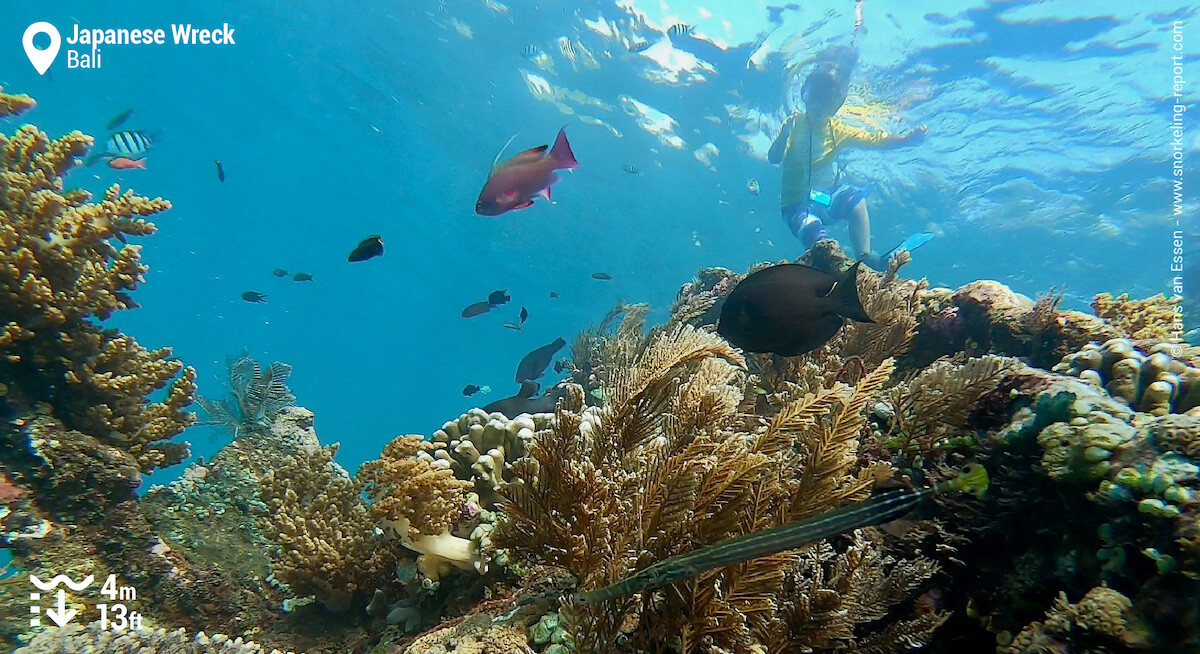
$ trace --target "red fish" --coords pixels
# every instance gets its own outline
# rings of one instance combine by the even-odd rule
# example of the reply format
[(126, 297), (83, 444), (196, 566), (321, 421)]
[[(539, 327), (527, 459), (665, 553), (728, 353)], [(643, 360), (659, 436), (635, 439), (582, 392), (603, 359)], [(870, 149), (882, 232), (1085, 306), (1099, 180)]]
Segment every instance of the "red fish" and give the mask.
[(560, 179), (554, 171), (560, 169), (574, 169), (579, 166), (572, 151), (563, 127), (559, 132), (552, 149), (544, 145), (527, 150), (494, 167), (476, 203), (476, 213), (488, 216), (497, 216), (514, 209), (521, 209), (532, 206), (534, 196), (541, 196), (550, 201), (550, 187)]
[(146, 164), (145, 159), (132, 159), (124, 157), (116, 157), (109, 159), (108, 164), (111, 168), (120, 170), (131, 169), (146, 169)]

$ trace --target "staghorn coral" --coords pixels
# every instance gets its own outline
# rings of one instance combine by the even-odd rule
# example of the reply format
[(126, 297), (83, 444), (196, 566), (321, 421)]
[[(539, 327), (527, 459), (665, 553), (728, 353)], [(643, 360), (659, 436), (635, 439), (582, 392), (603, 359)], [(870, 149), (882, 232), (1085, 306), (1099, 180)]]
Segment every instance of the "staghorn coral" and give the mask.
[(465, 538), (451, 532), (469, 509), (466, 490), (472, 486), (472, 482), (456, 479), (447, 462), (418, 458), (418, 452), (435, 448), (420, 436), (403, 436), (395, 439), (386, 446), (378, 459), (362, 464), (357, 475), (371, 499), (370, 513), (374, 521), (387, 532), (397, 537), (406, 547), (421, 554), (418, 558), (418, 569), (429, 578), (436, 581), (453, 567), (483, 573), (487, 571), (487, 554), (483, 551), (488, 529), (475, 529)]
[(387, 582), (398, 559), (398, 553), (375, 535), (370, 509), (362, 499), (360, 486), (332, 461), (337, 445), (310, 451), (301, 451), (283, 460), (261, 480), (260, 496), (267, 509), (259, 518), (260, 530), (278, 547), (272, 554), (274, 575), (299, 596), (314, 595), (336, 610), (345, 610), (356, 601), (365, 603), (366, 594)]
[(239, 357), (227, 359), (227, 370), (230, 393), (228, 398), (214, 401), (201, 397), (195, 399), (212, 419), (201, 423), (208, 425), (223, 425), (236, 439), (245, 433), (269, 429), (280, 411), (294, 404), (296, 399), (285, 383), (292, 370), (290, 365), (278, 362), (271, 363), (264, 373), (257, 362), (247, 353)]
[(1167, 298), (1163, 293), (1143, 299), (1130, 299), (1128, 294), (1122, 294), (1114, 298), (1110, 293), (1101, 293), (1094, 297), (1091, 306), (1096, 315), (1123, 332), (1132, 339), (1166, 341), (1178, 339), (1182, 330), (1178, 327), (1181, 313), (1181, 297)]
[(29, 96), (25, 94), (14, 95), (2, 92), (4, 87), (0, 86), (0, 118), (15, 116), (35, 106), (36, 102)]
[[(35, 127), (26, 125), (12, 137), (0, 136), (0, 253), (0, 342), (0, 382), (30, 401), (47, 401), (63, 424), (128, 451), (143, 472), (177, 463), (187, 456), (187, 444), (169, 442), (195, 419), (186, 410), (195, 391), (194, 372), (170, 356), (170, 349), (146, 350), (130, 337), (96, 324), (118, 310), (137, 307), (131, 296), (147, 268), (139, 261), (139, 246), (115, 247), (111, 240), (152, 234), (156, 226), (143, 219), (171, 207), (165, 200), (141, 197), (112, 186), (98, 203), (89, 202), (91, 195), (79, 190), (64, 191), (62, 178), (91, 144), (91, 139), (77, 131), (53, 141)], [(169, 385), (164, 401), (148, 402), (148, 396)]]
[[(869, 373), (855, 389), (842, 385), (793, 400), (769, 422), (740, 413), (745, 385), (742, 358), (718, 337), (685, 324), (659, 332), (643, 350), (618, 363), (604, 407), (584, 407), (582, 389), (573, 385), (551, 428), (538, 433), (528, 447), (530, 455), (511, 466), (518, 481), (504, 488), (503, 519), (494, 535), (497, 545), (568, 569), (584, 590), (605, 586), (672, 555), (788, 521), (810, 516), (847, 501), (862, 499), (876, 482), (891, 475), (887, 464), (859, 466), (856, 441), (865, 424), (863, 409), (893, 371), (890, 360)], [(654, 650), (670, 645), (686, 653), (715, 648), (744, 652), (777, 640), (812, 646), (793, 636), (777, 611), (779, 602), (804, 600), (786, 593), (786, 572), (800, 563), (798, 552), (782, 552), (734, 566), (707, 571), (663, 589), (601, 603), (564, 606), (562, 619), (574, 632), (574, 643), (585, 651), (608, 651), (619, 632), (640, 648)], [(880, 627), (896, 628), (892, 643), (908, 638), (920, 643), (938, 621), (905, 626), (893, 620)], [(877, 590), (885, 582), (884, 566), (863, 566), (864, 582), (853, 591)], [(923, 580), (927, 575), (907, 560), (896, 564)], [(843, 565), (851, 567), (855, 554), (842, 552)], [(876, 606), (867, 596), (847, 601)]]
[[(70, 624), (60, 628), (48, 629), (37, 636), (25, 646), (15, 650), (20, 654), (75, 654), (81, 652), (88, 652), (96, 654), (119, 654), (133, 652), (140, 654), (262, 654), (269, 651), (256, 643), (244, 641), (241, 637), (233, 638), (220, 634), (208, 635), (202, 631), (190, 637), (184, 629), (170, 631), (159, 628), (149, 628), (122, 632), (101, 628), (98, 622), (84, 626)], [(280, 650), (272, 649), (269, 654), (283, 654)]]

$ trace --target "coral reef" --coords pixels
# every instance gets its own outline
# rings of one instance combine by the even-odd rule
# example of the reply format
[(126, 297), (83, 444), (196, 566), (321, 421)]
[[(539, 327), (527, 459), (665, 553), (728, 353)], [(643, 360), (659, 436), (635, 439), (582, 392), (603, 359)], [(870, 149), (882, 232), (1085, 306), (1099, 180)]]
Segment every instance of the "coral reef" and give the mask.
[(267, 509), (259, 518), (261, 531), (278, 546), (273, 553), (272, 569), (276, 578), (299, 596), (315, 596), (335, 611), (345, 611), (355, 604), (365, 604), (369, 592), (387, 583), (399, 557), (396, 552), (375, 536), (371, 510), (363, 500), (361, 486), (332, 461), (338, 447), (331, 446), (309, 451), (300, 451), (282, 460), (261, 481), (260, 496)]
[(18, 115), (31, 108), (37, 105), (35, 100), (31, 97), (25, 94), (12, 95), (3, 92), (3, 87), (0, 85), (0, 118)]
[(1139, 300), (1130, 299), (1127, 293), (1114, 298), (1111, 294), (1101, 293), (1094, 297), (1091, 305), (1095, 314), (1128, 335), (1131, 339), (1165, 341), (1178, 339), (1181, 333), (1177, 328), (1178, 318), (1181, 311), (1180, 305), (1182, 298), (1178, 297), (1168, 298), (1162, 294)]
[(465, 537), (452, 533), (459, 522), (472, 516), (466, 490), (472, 483), (456, 478), (448, 465), (439, 465), (438, 460), (422, 459), (416, 456), (419, 451), (436, 448), (419, 436), (397, 437), (385, 447), (379, 459), (365, 463), (360, 467), (358, 476), (371, 500), (370, 515), (385, 532), (396, 537), (409, 549), (420, 553), (417, 569), (434, 582), (454, 568), (483, 572), (487, 571), (486, 538), (491, 528), (475, 527)]
[(1043, 621), (1031, 623), (1016, 636), (1011, 643), (998, 649), (999, 654), (1032, 654), (1050, 651), (1072, 651), (1089, 652), (1122, 651), (1145, 648), (1148, 636), (1145, 628), (1132, 614), (1132, 601), (1120, 593), (1104, 586), (1091, 589), (1077, 604), (1070, 604), (1065, 594), (1061, 592)]
[[(53, 141), (34, 126), (24, 126), (12, 137), (0, 135), (0, 251), (0, 296), (4, 299), (0, 319), (0, 379), (12, 397), (47, 404), (63, 425), (126, 452), (143, 472), (177, 463), (187, 457), (187, 444), (171, 442), (195, 417), (185, 411), (195, 391), (193, 371), (171, 357), (169, 348), (146, 350), (128, 336), (97, 324), (115, 311), (137, 307), (129, 293), (136, 288), (146, 270), (136, 245), (115, 246), (111, 241), (152, 234), (156, 227), (144, 219), (170, 208), (168, 201), (137, 196), (113, 185), (96, 204), (84, 190), (64, 190), (63, 177), (92, 143), (90, 138), (77, 131)], [(168, 386), (164, 401), (148, 401), (151, 394)]]
[(268, 650), (255, 643), (244, 641), (241, 637), (231, 638), (222, 634), (207, 635), (202, 631), (191, 637), (182, 629), (171, 631), (160, 629), (128, 630), (120, 633), (102, 628), (96, 623), (87, 626), (71, 625), (46, 631), (36, 637), (27, 645), (16, 650), (20, 654), (76, 654), (80, 652), (90, 652), (96, 654), (119, 654), (129, 652), (141, 654), (264, 654), (285, 654), (277, 649)]
[[(886, 464), (858, 465), (857, 438), (865, 424), (864, 407), (893, 370), (889, 359), (870, 372), (855, 388), (841, 384), (794, 400), (768, 422), (738, 412), (744, 401), (744, 360), (718, 337), (682, 324), (659, 332), (642, 348), (640, 334), (615, 356), (603, 407), (585, 407), (583, 388), (572, 385), (550, 429), (539, 431), (528, 448), (530, 455), (511, 466), (518, 481), (505, 486), (501, 521), (493, 537), (499, 547), (567, 569), (585, 590), (605, 586), (668, 556), (786, 521), (803, 518), (864, 495), (892, 472)], [(879, 639), (879, 652), (906, 642), (921, 643), (942, 617), (895, 618), (886, 625), (870, 624), (907, 599), (934, 571), (925, 559), (883, 562), (869, 541), (858, 541), (851, 547), (814, 556), (785, 552), (709, 572), (638, 599), (627, 597), (600, 604), (563, 607), (563, 619), (581, 651), (610, 651), (619, 636), (643, 650), (671, 646), (687, 653), (718, 648), (739, 652), (780, 642), (799, 651), (830, 650)], [(825, 599), (819, 608), (809, 604), (813, 593)]]
[(1136, 345), (1130, 338), (1116, 338), (1102, 344), (1089, 343), (1079, 351), (1064, 358), (1053, 370), (1075, 376), (1105, 389), (1113, 396), (1132, 408), (1157, 416), (1191, 411), (1200, 405), (1200, 349), (1168, 342), (1158, 342), (1151, 345)]
[(472, 482), (481, 507), (491, 509), (498, 498), (497, 493), (513, 478), (509, 468), (511, 463), (525, 456), (527, 444), (533, 437), (536, 430), (547, 429), (554, 414), (524, 414), (511, 419), (499, 413), (489, 414), (479, 409), (474, 409), (455, 420), (446, 422), (441, 429), (434, 432), (430, 440), (434, 447), (416, 452), (419, 459), (448, 466), (458, 479)]

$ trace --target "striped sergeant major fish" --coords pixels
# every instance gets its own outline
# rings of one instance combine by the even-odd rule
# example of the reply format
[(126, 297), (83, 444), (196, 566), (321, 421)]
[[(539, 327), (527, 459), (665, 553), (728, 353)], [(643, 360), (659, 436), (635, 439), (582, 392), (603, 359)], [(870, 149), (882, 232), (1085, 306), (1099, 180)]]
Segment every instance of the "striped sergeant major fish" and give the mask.
[(94, 153), (87, 159), (87, 165), (91, 165), (97, 161), (103, 159), (121, 158), (136, 160), (144, 158), (148, 152), (153, 146), (156, 135), (142, 130), (127, 130), (112, 133), (105, 143), (105, 150)]

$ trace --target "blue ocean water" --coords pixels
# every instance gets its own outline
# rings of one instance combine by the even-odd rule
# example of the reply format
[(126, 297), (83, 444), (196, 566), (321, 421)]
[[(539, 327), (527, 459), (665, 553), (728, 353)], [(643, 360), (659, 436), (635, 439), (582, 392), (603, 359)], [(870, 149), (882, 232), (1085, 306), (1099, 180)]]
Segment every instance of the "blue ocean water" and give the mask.
[[(160, 232), (142, 241), (148, 281), (135, 295), (143, 307), (110, 320), (149, 347), (168, 346), (198, 370), (201, 394), (222, 397), (225, 358), (246, 349), (261, 362), (290, 362), (297, 402), (314, 410), (322, 441), (343, 443), (338, 460), (352, 470), (398, 433), (428, 433), (469, 408), (515, 392), (514, 369), (522, 354), (561, 335), (569, 341), (620, 300), (651, 303), (660, 322), (680, 285), (706, 265), (743, 270), (756, 261), (794, 259), (804, 251), (778, 217), (779, 172), (763, 156), (786, 111), (789, 65), (804, 63), (854, 35), (854, 3), (831, 0), (781, 8), (762, 2), (498, 1), (221, 3), (180, 1), (14, 3), (0, 21), (0, 86), (33, 95), (40, 104), (21, 118), (56, 136), (78, 128), (103, 139), (105, 122), (128, 107), (136, 111), (125, 127), (162, 132), (145, 170), (75, 169), (67, 182), (99, 193), (112, 183), (171, 200), (174, 209), (156, 218)], [(915, 148), (846, 155), (849, 179), (870, 186), (875, 249), (885, 252), (915, 230), (939, 233), (903, 272), (951, 288), (975, 279), (996, 279), (1032, 297), (1053, 287), (1067, 291), (1066, 307), (1083, 308), (1093, 292), (1169, 293), (1172, 208), (1170, 135), (1173, 20), (1194, 23), (1196, 9), (1181, 3), (1002, 2), (893, 4), (865, 0), (852, 102), (876, 108), (877, 127), (898, 131), (926, 123), (930, 138)], [(47, 75), (38, 76), (19, 45), (26, 26), (48, 20), (67, 36), (76, 24), (91, 28), (164, 28), (174, 24), (235, 28), (236, 46), (102, 46), (101, 69), (67, 69), (62, 53)], [(564, 124), (581, 166), (553, 188), (555, 203), (491, 218), (474, 215), (473, 204), (498, 149), (516, 132), (511, 152), (551, 141)], [(498, 311), (465, 321), (459, 311), (496, 289), (507, 289), (514, 300)], [(383, 236), (385, 257), (348, 265), (345, 254), (370, 233)], [(199, 427), (186, 434), (195, 455), (210, 455), (230, 436)], [(274, 268), (311, 273), (311, 285), (273, 277)], [(1190, 113), (1184, 151), (1192, 162), (1200, 150)], [(524, 305), (531, 315), (522, 333), (503, 328)], [(694, 27), (691, 37), (666, 39), (662, 32), (677, 22)], [(491, 386), (491, 396), (462, 397), (467, 383)], [(269, 295), (267, 304), (248, 304), (239, 297), (249, 289)], [(1197, 194), (1186, 190), (1181, 205), (1194, 217)], [(629, 39), (641, 37), (650, 47), (632, 53)], [(1189, 44), (1181, 54), (1194, 67), (1197, 49)], [(213, 160), (222, 161), (227, 180), (218, 182)]]

